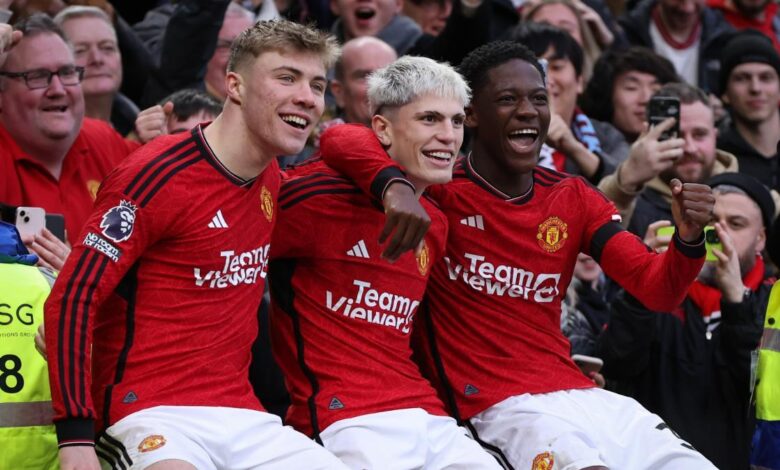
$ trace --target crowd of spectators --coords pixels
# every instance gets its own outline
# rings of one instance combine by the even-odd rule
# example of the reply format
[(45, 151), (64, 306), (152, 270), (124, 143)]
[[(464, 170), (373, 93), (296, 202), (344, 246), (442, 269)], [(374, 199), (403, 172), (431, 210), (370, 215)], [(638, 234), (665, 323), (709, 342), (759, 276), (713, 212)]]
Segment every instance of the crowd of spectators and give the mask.
[[(277, 156), (281, 167), (298, 163), (318, 152), (320, 135), (330, 127), (346, 123), (370, 125), (372, 117), (366, 95), (368, 75), (405, 55), (418, 55), (457, 66), (469, 52), (490, 41), (505, 39), (526, 45), (545, 65), (551, 120), (538, 165), (557, 171), (581, 175), (617, 206), (624, 227), (644, 241), (649, 250), (665, 251), (673, 237), (662, 228), (673, 226), (673, 180), (713, 186), (716, 201), (712, 222), (721, 244), (676, 310), (654, 313), (610, 280), (591, 257), (581, 253), (560, 320), (574, 353), (603, 359), (598, 384), (634, 398), (657, 415), (720, 469), (780, 468), (780, 438), (767, 445), (771, 432), (756, 433), (756, 376), (762, 342), (771, 288), (778, 273), (780, 244), (780, 12), (776, 0), (639, 0), (622, 3), (599, 0), (211, 0), (112, 2), (105, 0), (0, 0), (0, 205), (4, 219), (12, 223), (18, 207), (37, 207), (65, 217), (65, 237), (58, 237), (48, 228), (21, 237), (41, 268), (59, 271), (78, 242), (102, 181), (131, 153), (161, 135), (182, 133), (219, 115), (227, 99), (226, 76), (232, 41), (257, 21), (285, 18), (329, 31), (342, 44), (342, 54), (330, 71), (325, 114), (301, 153)], [(254, 348), (253, 385), (268, 409), (284, 416), (288, 398), (268, 344), (268, 292), (260, 309), (261, 333)], [(649, 126), (648, 105), (653, 97), (675, 98), (679, 103), (678, 117)], [(0, 457), (0, 468), (25, 468), (6, 454)], [(763, 381), (777, 381), (778, 372), (764, 373)], [(470, 137), (467, 131), (462, 154), (468, 155)]]

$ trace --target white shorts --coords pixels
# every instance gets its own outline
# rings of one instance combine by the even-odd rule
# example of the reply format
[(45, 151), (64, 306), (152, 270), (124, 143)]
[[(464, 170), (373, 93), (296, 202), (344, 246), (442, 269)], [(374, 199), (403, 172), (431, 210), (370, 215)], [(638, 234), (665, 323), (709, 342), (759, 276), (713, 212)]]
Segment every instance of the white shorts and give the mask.
[(455, 420), (449, 417), (431, 415), (420, 408), (375, 413), (341, 420), (327, 427), (320, 435), (324, 447), (337, 456), (352, 469), (389, 470), (431, 469), (472, 470), (489, 469), (501, 470), (501, 465), (468, 436), (468, 431), (458, 426)]
[(715, 469), (714, 465), (673, 433), (660, 417), (649, 412), (633, 399), (597, 388), (560, 391), (544, 394), (513, 396), (472, 417), (469, 426), (476, 439), (488, 447), (493, 447), (501, 451), (506, 467), (518, 469), (535, 469), (576, 470), (591, 466), (605, 466), (611, 469), (652, 469), (683, 470)]
[(108, 428), (95, 445), (103, 469), (143, 469), (160, 461), (174, 459), (188, 462), (199, 470), (236, 469), (331, 469), (346, 470), (345, 465), (330, 453), (307, 437), (282, 424), (278, 417), (269, 413), (246, 409), (218, 407), (180, 406), (159, 406), (140, 411), (127, 416)]

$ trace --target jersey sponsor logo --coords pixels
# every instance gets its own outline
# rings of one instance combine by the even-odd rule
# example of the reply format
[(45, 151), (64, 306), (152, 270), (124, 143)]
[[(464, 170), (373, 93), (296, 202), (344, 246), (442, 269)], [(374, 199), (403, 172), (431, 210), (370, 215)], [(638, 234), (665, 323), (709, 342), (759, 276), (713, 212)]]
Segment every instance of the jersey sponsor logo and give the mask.
[(208, 228), (215, 228), (224, 229), (228, 228), (228, 225), (224, 218), (220, 208), (214, 216), (211, 221), (208, 225)]
[(121, 251), (99, 235), (89, 232), (88, 232), (83, 241), (83, 245), (93, 249), (105, 255), (114, 262), (117, 262), (121, 256)]
[(474, 228), (478, 228), (476, 229), (485, 231), (483, 216), (481, 215), (477, 215), (475, 216), (471, 216), (464, 218), (460, 220), (460, 224), (462, 224)]
[(551, 452), (544, 452), (535, 456), (534, 461), (533, 459), (531, 470), (553, 470), (554, 466), (554, 458)]
[(134, 226), (136, 206), (129, 201), (123, 200), (118, 205), (108, 210), (103, 216), (100, 225), (103, 234), (111, 240), (118, 243), (128, 240), (132, 234)]
[(337, 397), (333, 397), (330, 402), (328, 408), (330, 410), (339, 410), (345, 408), (345, 406)]
[(358, 288), (356, 294), (350, 298), (342, 296), (334, 303), (334, 294), (330, 291), (326, 291), (325, 305), (327, 309), (349, 318), (399, 330), (406, 335), (410, 332), (415, 311), (419, 305), (419, 301), (388, 292), (382, 292), (372, 288), (371, 283), (355, 279), (352, 284)]
[(419, 255), (417, 257), (417, 263), (418, 269), (421, 275), (424, 276), (427, 274), (429, 268), (430, 262), (430, 257), (429, 250), (427, 245), (423, 240), (423, 245)]
[(96, 199), (98, 191), (100, 186), (100, 182), (96, 180), (92, 179), (86, 182), (86, 186), (89, 193), (93, 201)]
[(220, 289), (243, 284), (255, 284), (258, 278), (265, 279), (267, 270), (269, 249), (270, 244), (237, 254), (233, 250), (221, 251), (220, 255), (223, 259), (223, 267), (219, 270), (211, 270), (205, 271), (198, 268), (194, 268), (195, 285), (199, 287), (203, 286)]
[(471, 384), (467, 384), (464, 388), (464, 395), (467, 396), (471, 396), (479, 393), (479, 389), (478, 388)]
[(539, 225), (539, 230), (537, 234), (537, 240), (540, 247), (550, 253), (554, 253), (563, 247), (568, 237), (568, 228), (567, 224), (557, 217), (553, 216), (546, 219), (543, 223)]
[(162, 447), (166, 444), (166, 440), (164, 436), (160, 435), (150, 435), (145, 438), (138, 446), (138, 451), (142, 453), (149, 452), (153, 451)]
[(352, 248), (347, 251), (347, 255), (349, 256), (361, 258), (371, 258), (367, 250), (364, 240), (360, 239)]
[(476, 291), (496, 296), (508, 296), (514, 298), (521, 298), (539, 303), (551, 303), (559, 293), (558, 285), (561, 277), (560, 273), (536, 273), (508, 265), (497, 265), (487, 261), (484, 256), (465, 252), (464, 257), (470, 262), (465, 270), (462, 264), (454, 264), (449, 257), (444, 257), (450, 280), (455, 281), (459, 279)]
[(274, 204), (272, 196), (269, 190), (264, 186), (263, 186), (261, 190), (260, 199), (261, 197), (261, 208), (268, 222), (272, 221), (274, 210)]

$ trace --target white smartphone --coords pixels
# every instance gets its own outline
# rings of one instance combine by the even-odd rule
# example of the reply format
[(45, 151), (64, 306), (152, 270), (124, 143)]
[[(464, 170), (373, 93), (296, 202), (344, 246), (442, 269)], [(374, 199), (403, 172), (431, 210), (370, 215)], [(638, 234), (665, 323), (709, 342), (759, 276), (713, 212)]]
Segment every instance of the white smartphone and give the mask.
[(16, 212), (16, 220), (15, 225), (22, 236), (29, 235), (37, 235), (41, 233), (46, 226), (46, 213), (43, 208), (33, 207), (17, 207)]
[(603, 360), (599, 358), (590, 356), (576, 354), (572, 356), (572, 359), (575, 363), (582, 371), (586, 376), (592, 372), (599, 372), (603, 366)]

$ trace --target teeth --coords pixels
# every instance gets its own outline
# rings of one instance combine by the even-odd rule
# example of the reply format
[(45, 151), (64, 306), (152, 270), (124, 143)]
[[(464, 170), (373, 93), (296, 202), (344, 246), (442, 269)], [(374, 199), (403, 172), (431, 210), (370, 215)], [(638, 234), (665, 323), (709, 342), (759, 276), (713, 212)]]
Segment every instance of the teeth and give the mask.
[(306, 127), (308, 123), (308, 121), (303, 118), (297, 116), (291, 115), (285, 115), (281, 117), (283, 118), (281, 119), (285, 121), (296, 125), (302, 127)]
[(522, 129), (511, 132), (510, 135), (530, 135), (534, 136), (538, 135), (538, 132), (534, 129)]
[(426, 155), (436, 158), (446, 160), (448, 160), (452, 158), (452, 154), (448, 152), (426, 152)]

